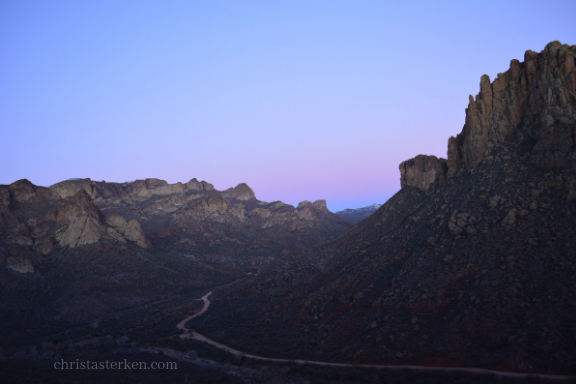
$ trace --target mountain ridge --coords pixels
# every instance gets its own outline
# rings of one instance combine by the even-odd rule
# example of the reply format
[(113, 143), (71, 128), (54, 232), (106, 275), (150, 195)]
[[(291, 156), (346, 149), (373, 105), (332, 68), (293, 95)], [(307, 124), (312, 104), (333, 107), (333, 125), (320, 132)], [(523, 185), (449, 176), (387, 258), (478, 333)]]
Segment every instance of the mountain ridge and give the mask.
[(334, 213), (355, 223), (357, 223), (362, 220), (368, 217), (382, 206), (382, 204), (374, 203), (374, 204), (364, 207), (354, 209), (348, 208)]

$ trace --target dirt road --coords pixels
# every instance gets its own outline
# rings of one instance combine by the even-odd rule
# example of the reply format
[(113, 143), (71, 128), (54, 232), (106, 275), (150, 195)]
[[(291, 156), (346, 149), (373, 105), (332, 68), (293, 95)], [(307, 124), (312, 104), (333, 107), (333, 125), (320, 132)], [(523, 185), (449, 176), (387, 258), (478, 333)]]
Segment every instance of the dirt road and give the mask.
[(188, 317), (177, 324), (177, 328), (185, 331), (186, 333), (180, 335), (180, 338), (185, 339), (190, 338), (205, 342), (223, 350), (257, 360), (264, 361), (288, 363), (311, 364), (324, 366), (347, 367), (361, 367), (381, 369), (406, 369), (422, 371), (442, 371), (461, 372), (494, 375), (502, 377), (521, 378), (537, 378), (551, 380), (566, 380), (574, 377), (570, 376), (508, 372), (498, 371), (486, 369), (474, 368), (436, 367), (431, 367), (407, 365), (371, 365), (355, 364), (337, 363), (303, 360), (280, 359), (257, 356), (242, 352), (217, 342), (189, 329), (185, 329), (185, 324), (190, 320), (201, 315), (206, 312), (210, 304), (208, 297), (213, 292), (209, 292), (200, 299), (204, 301), (204, 306), (200, 312)]

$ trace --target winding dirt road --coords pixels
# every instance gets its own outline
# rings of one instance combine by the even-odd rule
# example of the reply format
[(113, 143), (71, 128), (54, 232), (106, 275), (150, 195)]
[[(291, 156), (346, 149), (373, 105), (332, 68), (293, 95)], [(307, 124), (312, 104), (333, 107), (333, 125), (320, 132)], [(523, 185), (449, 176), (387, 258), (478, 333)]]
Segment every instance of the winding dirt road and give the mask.
[[(176, 325), (177, 328), (188, 332), (188, 331), (185, 327), (186, 322), (187, 322), (192, 319), (201, 315), (208, 309), (210, 302), (207, 297), (212, 294), (212, 292), (208, 292), (208, 293), (198, 300), (203, 300), (204, 304), (203, 308), (197, 313), (184, 319)], [(186, 334), (179, 336), (183, 338), (182, 336), (186, 335)]]
[(499, 371), (477, 368), (434, 367), (407, 365), (371, 365), (357, 364), (335, 363), (305, 360), (295, 360), (270, 358), (248, 354), (222, 344), (208, 338), (185, 327), (186, 322), (201, 315), (206, 312), (210, 304), (208, 297), (213, 292), (209, 292), (200, 299), (204, 302), (203, 308), (197, 313), (186, 318), (177, 324), (177, 328), (186, 332), (178, 337), (185, 339), (194, 339), (205, 342), (225, 351), (235, 354), (241, 354), (242, 356), (262, 361), (288, 363), (311, 364), (324, 366), (347, 367), (361, 367), (383, 369), (406, 369), (422, 371), (440, 371), (463, 372), (481, 374), (489, 374), (502, 377), (521, 378), (537, 378), (551, 380), (567, 380), (573, 378), (572, 376), (520, 373)]

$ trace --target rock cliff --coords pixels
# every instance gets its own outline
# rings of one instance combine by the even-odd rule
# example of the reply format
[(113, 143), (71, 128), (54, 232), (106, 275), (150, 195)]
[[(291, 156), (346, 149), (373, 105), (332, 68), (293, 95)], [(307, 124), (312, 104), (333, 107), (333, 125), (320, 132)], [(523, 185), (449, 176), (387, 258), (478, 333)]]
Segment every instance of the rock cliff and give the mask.
[(432, 187), (442, 182), (446, 179), (447, 169), (447, 163), (445, 159), (439, 158), (433, 156), (419, 155), (412, 159), (402, 162), (399, 167), (401, 176), (401, 187), (410, 186), (416, 187), (424, 191), (426, 191)]
[(508, 71), (499, 74), (492, 83), (487, 75), (482, 76), (479, 94), (474, 98), (470, 96), (469, 105), (466, 111), (466, 121), (461, 133), (449, 139), (448, 146), (448, 177), (452, 176), (462, 169), (471, 169), (486, 159), (490, 160), (492, 151), (510, 138), (531, 148), (530, 162), (542, 167), (561, 166), (576, 167), (576, 72), (575, 68), (576, 46), (570, 46), (556, 41), (548, 44), (542, 52), (525, 51), (524, 62), (512, 60)]
[(99, 209), (95, 206), (87, 192), (83, 189), (74, 195), (72, 199), (66, 202), (64, 206), (58, 213), (56, 224), (59, 228), (55, 235), (57, 240), (61, 246), (68, 246), (72, 248), (77, 246), (91, 244), (96, 242), (102, 238), (107, 231), (101, 223), (102, 216)]
[(512, 60), (508, 71), (500, 73), (492, 83), (487, 75), (482, 76), (480, 82), (480, 92), (476, 97), (470, 96), (464, 126), (460, 134), (448, 140), (447, 160), (421, 155), (400, 164), (401, 186), (413, 186), (425, 191), (453, 176), (460, 171), (472, 169), (483, 162), (489, 163), (511, 142), (522, 146), (530, 151), (529, 162), (541, 167), (563, 166), (576, 168), (576, 72), (575, 68), (576, 46), (570, 46), (556, 41), (548, 44), (542, 52), (526, 51), (524, 61)]

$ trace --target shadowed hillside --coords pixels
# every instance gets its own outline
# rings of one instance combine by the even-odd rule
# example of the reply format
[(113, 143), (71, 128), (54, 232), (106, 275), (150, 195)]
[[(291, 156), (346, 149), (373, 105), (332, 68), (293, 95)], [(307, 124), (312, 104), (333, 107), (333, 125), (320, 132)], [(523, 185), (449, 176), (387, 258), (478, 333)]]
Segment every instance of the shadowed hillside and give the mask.
[[(513, 60), (510, 69), (491, 82), (483, 75), (479, 95), (471, 97), (462, 134), (449, 140), (447, 160), (421, 155), (400, 165), (402, 189), (376, 212), (335, 240), (313, 250), (287, 255), (240, 290), (216, 292), (211, 323), (190, 322), (192, 327), (212, 338), (260, 355), (365, 363), (416, 364), (446, 366), (470, 366), (527, 372), (576, 373), (576, 285), (573, 278), (576, 268), (576, 95), (575, 47), (552, 42), (540, 54), (527, 50), (524, 63)], [(229, 307), (234, 306), (233, 322)]]

